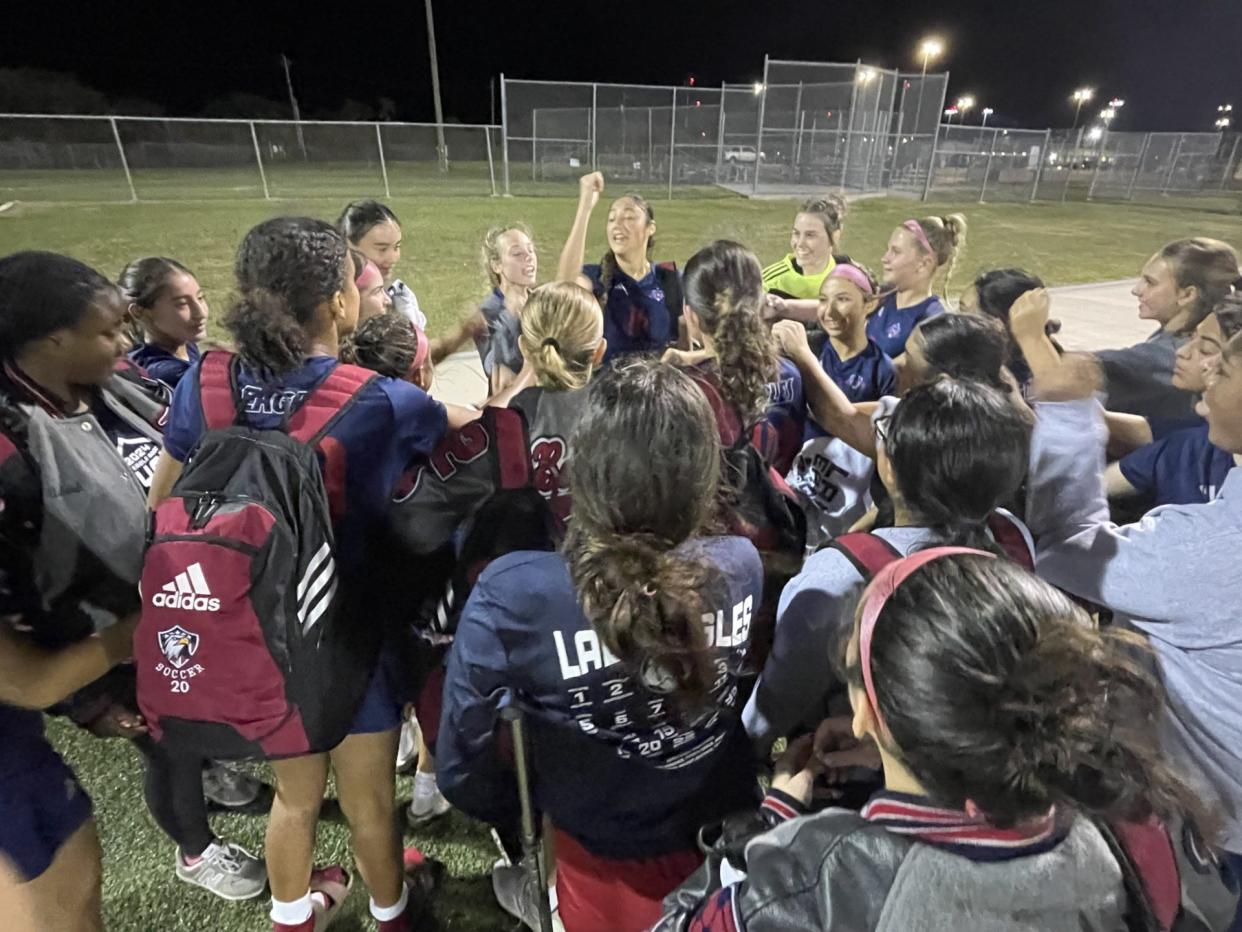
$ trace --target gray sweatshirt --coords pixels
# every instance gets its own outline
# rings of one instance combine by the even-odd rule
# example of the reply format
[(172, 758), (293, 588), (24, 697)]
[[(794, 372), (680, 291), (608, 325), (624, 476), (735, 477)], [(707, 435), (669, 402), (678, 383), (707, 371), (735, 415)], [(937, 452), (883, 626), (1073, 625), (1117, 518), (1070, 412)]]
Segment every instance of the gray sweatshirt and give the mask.
[(1139, 523), (1123, 526), (1112, 525), (1101, 479), (1106, 431), (1100, 406), (1095, 400), (1038, 404), (1027, 499), (1027, 521), (1037, 540), (1038, 574), (1065, 590), (1113, 610), (1118, 621), (1144, 633), (1152, 644), (1168, 694), (1168, 708), (1162, 728), (1162, 741), (1186, 774), (1213, 794), (1223, 813), (1225, 848), (1242, 853), (1242, 573), (1238, 572), (1242, 543), (1242, 469), (1230, 470), (1216, 499), (1208, 504), (1162, 506), (1148, 513)]
[[(833, 652), (843, 650), (853, 623), (855, 607), (866, 583), (862, 575), (844, 554), (834, 548), (824, 548), (807, 559), (800, 574), (788, 583), (780, 595), (772, 650), (743, 713), (743, 724), (759, 752), (766, 755), (774, 742), (802, 723), (813, 728), (829, 711), (827, 700), (842, 684), (837, 671), (843, 666)], [(905, 556), (936, 540), (933, 530), (916, 527), (879, 528), (873, 533), (894, 547)], [(1025, 533), (1025, 528), (1016, 518), (1003, 511)]]

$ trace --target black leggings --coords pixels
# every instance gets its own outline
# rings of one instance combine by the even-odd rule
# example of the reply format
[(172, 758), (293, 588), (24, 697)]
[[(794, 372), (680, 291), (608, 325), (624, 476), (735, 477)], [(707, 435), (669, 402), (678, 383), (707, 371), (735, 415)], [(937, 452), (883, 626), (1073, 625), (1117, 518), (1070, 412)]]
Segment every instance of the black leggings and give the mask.
[(207, 807), (203, 792), (202, 771), (207, 762), (203, 757), (183, 752), (172, 754), (146, 736), (141, 736), (133, 742), (146, 759), (145, 799), (150, 812), (161, 829), (178, 844), (182, 854), (188, 857), (197, 857), (216, 839), (208, 824)]

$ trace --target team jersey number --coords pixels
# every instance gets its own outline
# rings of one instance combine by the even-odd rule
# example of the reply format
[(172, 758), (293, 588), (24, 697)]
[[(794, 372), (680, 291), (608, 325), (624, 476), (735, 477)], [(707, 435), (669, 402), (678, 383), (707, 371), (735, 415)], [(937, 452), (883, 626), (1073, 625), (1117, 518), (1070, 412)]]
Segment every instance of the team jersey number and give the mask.
[(561, 477), (565, 456), (565, 442), (561, 437), (539, 438), (532, 446), (533, 486), (547, 499), (554, 499), (561, 490)]
[(407, 490), (397, 496), (397, 501), (405, 501), (417, 492), (428, 467), (442, 483), (455, 476), (459, 468), (486, 455), (490, 448), (490, 434), (480, 422), (475, 421), (452, 433), (439, 445), (426, 462), (419, 465)]

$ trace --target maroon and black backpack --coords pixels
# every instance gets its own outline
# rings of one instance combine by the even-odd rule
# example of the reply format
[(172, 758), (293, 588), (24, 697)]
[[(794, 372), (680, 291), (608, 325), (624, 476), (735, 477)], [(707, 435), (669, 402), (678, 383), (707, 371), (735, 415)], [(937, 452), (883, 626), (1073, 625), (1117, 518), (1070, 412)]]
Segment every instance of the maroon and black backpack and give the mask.
[(135, 638), (139, 704), (155, 738), (215, 758), (279, 758), (329, 750), (346, 736), (377, 662), (382, 629), (378, 625), (352, 624), (342, 608), (353, 596), (337, 570), (334, 529), (343, 512), (345, 483), (343, 451), (327, 434), (376, 375), (358, 367), (338, 363), (286, 418), (282, 429), (255, 429), (245, 423), (237, 384), (238, 358), (215, 351), (204, 356), (197, 382), (205, 432), (170, 494), (153, 512), (141, 579), (142, 617)]

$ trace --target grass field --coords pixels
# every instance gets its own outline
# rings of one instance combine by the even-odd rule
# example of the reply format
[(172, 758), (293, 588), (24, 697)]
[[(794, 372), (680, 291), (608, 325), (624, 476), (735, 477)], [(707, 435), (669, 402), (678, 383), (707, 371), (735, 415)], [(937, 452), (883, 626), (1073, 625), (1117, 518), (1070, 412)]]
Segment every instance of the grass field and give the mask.
[[(857, 203), (847, 221), (844, 250), (876, 266), (891, 228), (907, 216), (963, 210), (970, 220), (970, 239), (955, 281), (960, 287), (979, 269), (1016, 264), (1041, 274), (1052, 285), (1129, 277), (1163, 241), (1195, 233), (1242, 241), (1242, 217), (1185, 205), (1139, 207), (1095, 204), (978, 205), (972, 202), (919, 204), (883, 199)], [(20, 202), (0, 215), (0, 255), (19, 249), (48, 249), (76, 255), (114, 276), (129, 259), (153, 253), (175, 256), (196, 270), (218, 314), (226, 307), (234, 249), (252, 224), (277, 213), (304, 213), (333, 220), (350, 191), (343, 187), (338, 197), (271, 201), (237, 199), (178, 203), (61, 204)], [(228, 905), (173, 879), (172, 846), (153, 825), (142, 802), (139, 758), (123, 741), (102, 742), (53, 722), (49, 732), (95, 798), (105, 851), (105, 911), (109, 930), (191, 932), (266, 929), (266, 900)], [(572, 184), (562, 197), (517, 198), (399, 197), (390, 201), (404, 222), (406, 249), (400, 274), (415, 287), (435, 331), (472, 309), (487, 288), (478, 259), (478, 244), (489, 225), (521, 219), (534, 228), (545, 279), (551, 275), (574, 209)], [(785, 253), (792, 203), (715, 197), (656, 202), (658, 258), (683, 262), (703, 243), (722, 236), (751, 245), (766, 263)], [(491, 901), (489, 870), (495, 854), (484, 830), (454, 813), (438, 825), (406, 836), (449, 865), (449, 875), (436, 909), (444, 928), (480, 932), (512, 927)], [(216, 831), (256, 852), (261, 850), (265, 819), (255, 815), (215, 816)], [(349, 859), (347, 833), (336, 809), (329, 804), (319, 834), (319, 860)], [(341, 930), (370, 929), (365, 896), (355, 892)], [(602, 245), (602, 209), (590, 238), (592, 253)], [(400, 791), (408, 799), (410, 783), (402, 780)]]

